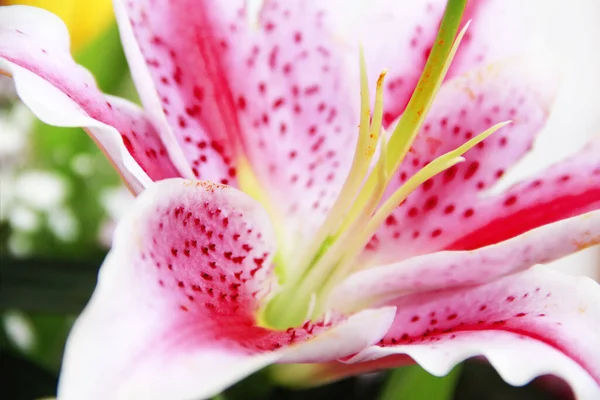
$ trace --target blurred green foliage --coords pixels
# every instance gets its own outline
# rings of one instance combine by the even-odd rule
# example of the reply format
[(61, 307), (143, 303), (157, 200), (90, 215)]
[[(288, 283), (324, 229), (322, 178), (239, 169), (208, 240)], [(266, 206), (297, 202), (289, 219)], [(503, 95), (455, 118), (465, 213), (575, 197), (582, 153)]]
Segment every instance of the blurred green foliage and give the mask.
[(455, 386), (460, 376), (461, 366), (456, 367), (446, 376), (439, 378), (431, 375), (418, 366), (411, 366), (398, 369), (391, 373), (383, 389), (379, 400), (395, 400), (399, 399), (408, 400), (434, 399), (441, 400), (451, 400), (454, 396)]

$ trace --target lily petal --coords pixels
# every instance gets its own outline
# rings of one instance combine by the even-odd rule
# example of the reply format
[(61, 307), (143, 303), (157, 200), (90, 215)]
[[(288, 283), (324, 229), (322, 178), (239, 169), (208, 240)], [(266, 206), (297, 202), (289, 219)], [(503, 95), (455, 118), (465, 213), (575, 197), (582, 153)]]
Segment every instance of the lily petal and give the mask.
[[(151, 398), (190, 398), (202, 394), (203, 385), (210, 393), (220, 390), (226, 383), (270, 362), (272, 357), (249, 357), (257, 350), (251, 332), (257, 303), (269, 285), (266, 280), (273, 240), (268, 221), (258, 206), (238, 191), (209, 183), (174, 180), (166, 180), (149, 187), (136, 200), (137, 206), (119, 225), (115, 233), (113, 247), (101, 269), (96, 290), (89, 304), (76, 323), (68, 340), (59, 390), (59, 398), (69, 399), (94, 398), (124, 398), (133, 394), (141, 398), (148, 392)], [(188, 382), (192, 374), (196, 383)], [(260, 335), (260, 329), (254, 327), (254, 332)], [(217, 322), (216, 317), (226, 321)]]
[(56, 16), (44, 10), (26, 6), (9, 6), (0, 8), (0, 72), (13, 77), (18, 94), (26, 105), (43, 121), (51, 125), (85, 128), (113, 163), (133, 192), (139, 192), (152, 181), (180, 175), (172, 164), (152, 122), (138, 107), (124, 100), (105, 96), (98, 90), (90, 73), (75, 63), (69, 53), (69, 39), (66, 27)]
[[(385, 102), (384, 124), (386, 127), (399, 117), (405, 109), (427, 60), (446, 5), (446, 0), (433, 0), (416, 4), (410, 1), (382, 0), (368, 1), (337, 1), (327, 1), (327, 12), (335, 16), (331, 22), (343, 42), (351, 49), (362, 41), (373, 85), (380, 70), (388, 69), (384, 94)], [(460, 46), (447, 77), (460, 74), (484, 63), (488, 63), (518, 54), (523, 50), (521, 45), (525, 40), (526, 28), (532, 24), (503, 1), (488, 0), (470, 0), (463, 15), (463, 21), (473, 20)], [(508, 23), (511, 27), (510, 31), (505, 29)]]
[(395, 307), (368, 310), (347, 318), (335, 315), (283, 331), (276, 331), (259, 326), (256, 320), (258, 308), (274, 284), (270, 259), (274, 251), (275, 238), (266, 213), (257, 203), (244, 194), (232, 188), (216, 184), (175, 179), (162, 181), (151, 186), (138, 197), (135, 210), (120, 223), (115, 233), (114, 245), (101, 269), (97, 288), (90, 302), (76, 323), (68, 340), (59, 388), (59, 398), (67, 400), (116, 398), (185, 399), (211, 396), (247, 374), (277, 360), (307, 362), (324, 361), (347, 356), (377, 342), (387, 331), (395, 315)]
[(411, 258), (394, 264), (376, 267), (355, 273), (340, 284), (332, 293), (331, 302), (333, 308), (345, 312), (380, 303), (399, 296), (418, 292), (482, 284), (527, 269), (536, 264), (548, 263), (585, 248), (600, 243), (600, 210), (543, 226), (506, 241), (470, 251), (442, 251)]
[(568, 276), (539, 267), (530, 270), (477, 287), (469, 287), (403, 296), (389, 303), (398, 307), (394, 325), (379, 345), (366, 349), (346, 361), (350, 363), (372, 360), (395, 354), (406, 354), (431, 373), (439, 376), (447, 374), (453, 366), (467, 358), (484, 355), (507, 382), (513, 385), (523, 385), (539, 375), (552, 374), (565, 379), (572, 387), (578, 398), (589, 399), (600, 397), (600, 367), (597, 362), (600, 357), (600, 286), (589, 278)]
[(540, 28), (532, 19), (530, 14), (524, 13), (522, 9), (513, 3), (502, 0), (470, 0), (463, 16), (463, 21), (472, 20), (468, 30), (462, 41), (461, 46), (448, 72), (448, 77), (458, 76), (470, 70), (485, 64), (495, 63), (506, 58), (521, 56), (532, 51), (532, 44), (540, 33)]
[[(461, 236), (444, 248), (451, 250), (473, 249), (502, 241), (538, 226), (552, 223), (559, 220), (600, 208), (600, 139), (596, 139), (574, 156), (510, 188), (500, 195), (484, 199), (480, 204), (480, 214), (475, 223), (476, 229), (466, 228)], [(488, 217), (481, 218), (484, 214)]]
[[(600, 209), (600, 160), (598, 156), (600, 141), (596, 140), (576, 155), (526, 180), (495, 196), (476, 198), (471, 202), (463, 205), (448, 198), (445, 204), (440, 204), (437, 208), (445, 214), (436, 225), (432, 219), (423, 225), (414, 225), (411, 237), (409, 231), (404, 240), (391, 235), (378, 237), (370, 243), (365, 253), (363, 262), (367, 262), (371, 265), (383, 264), (406, 259), (413, 255), (444, 250), (472, 250), (502, 242), (522, 234), (532, 229), (596, 210)], [(431, 233), (420, 241), (413, 236), (418, 230)], [(436, 229), (440, 229), (445, 234), (436, 237)], [(445, 212), (456, 203), (452, 213)], [(373, 252), (372, 248), (378, 248), (379, 252)]]
[[(292, 217), (295, 222), (316, 225), (307, 215), (324, 215), (340, 187), (349, 167), (357, 131), (359, 97), (352, 98), (343, 67), (342, 47), (337, 44), (328, 28), (327, 17), (318, 1), (283, 2), (268, 1), (261, 10), (255, 27), (249, 22), (243, 1), (185, 1), (174, 2), (160, 1), (115, 2), (122, 35), (130, 28), (137, 41), (139, 57), (134, 56), (135, 43), (125, 46), (130, 62), (141, 64), (140, 56), (146, 61), (146, 71), (156, 87), (154, 94), (140, 88), (141, 97), (147, 108), (164, 113), (196, 176), (236, 186), (241, 159), (246, 159), (280, 215)], [(352, 62), (358, 65), (358, 52)]]
[[(445, 249), (472, 249), (506, 240), (539, 226), (596, 209), (600, 204), (599, 180), (592, 179), (600, 165), (595, 152), (597, 145), (529, 180), (499, 195), (490, 195), (487, 191), (503, 176), (504, 172), (526, 154), (533, 144), (536, 135), (544, 125), (554, 93), (555, 75), (539, 68), (540, 63), (522, 59), (489, 66), (449, 81), (442, 88), (424, 128), (399, 171), (396, 182), (397, 187), (435, 157), (457, 147), (492, 124), (507, 120), (514, 122), (465, 154), (466, 162), (451, 168), (426, 182), (395, 210), (369, 243), (362, 257), (361, 264), (378, 265), (399, 261), (413, 256)], [(495, 229), (489, 228), (495, 222)]]
[[(299, 238), (309, 238), (323, 221), (340, 190), (348, 174), (358, 136), (359, 108), (360, 99), (357, 80), (348, 79), (347, 65), (343, 57), (345, 49), (337, 42), (329, 22), (333, 15), (325, 13), (326, 2), (314, 0), (292, 2), (267, 1), (259, 16), (262, 34), (247, 45), (246, 53), (253, 64), (252, 71), (253, 83), (242, 85), (241, 76), (236, 81), (238, 94), (249, 100), (246, 109), (240, 115), (241, 127), (246, 127), (243, 142), (250, 162), (259, 180), (264, 183), (273, 204), (286, 220), (286, 231), (297, 234)], [(350, 62), (352, 66), (359, 65), (358, 51)]]
[(195, 1), (188, 0), (173, 2), (165, 0), (155, 1), (134, 1), (114, 0), (115, 11), (125, 51), (143, 104), (158, 119), (167, 124), (171, 131), (164, 138), (168, 141), (176, 140), (182, 150), (195, 177), (226, 184), (235, 184), (235, 165), (239, 142), (235, 105), (229, 85), (228, 68), (223, 59), (229, 55), (237, 37), (233, 36), (230, 30), (238, 31), (238, 23), (245, 23), (243, 1), (237, 0), (222, 2), (209, 0)]
[(343, 358), (355, 353), (357, 348), (361, 350), (375, 343), (385, 336), (394, 320), (396, 308), (391, 306), (374, 309), (366, 309), (351, 316), (347, 320), (328, 330), (321, 333), (313, 339), (290, 348), (278, 362), (285, 363), (310, 363), (328, 361)]

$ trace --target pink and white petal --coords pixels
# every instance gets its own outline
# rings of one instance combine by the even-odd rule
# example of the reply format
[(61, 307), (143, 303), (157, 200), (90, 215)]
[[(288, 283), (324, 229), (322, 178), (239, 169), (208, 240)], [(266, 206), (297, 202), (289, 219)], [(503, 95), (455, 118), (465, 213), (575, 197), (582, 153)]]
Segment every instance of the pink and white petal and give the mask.
[[(105, 94), (106, 104), (112, 109), (114, 126), (128, 126), (130, 130), (121, 132), (121, 140), (128, 152), (139, 164), (153, 181), (181, 176), (181, 169), (176, 164), (175, 160), (185, 160), (181, 158), (172, 158), (172, 152), (167, 150), (154, 124), (145, 112), (138, 106), (124, 99)], [(94, 141), (101, 136), (92, 130)], [(106, 151), (110, 155), (114, 152)]]
[(225, 60), (229, 52), (236, 51), (236, 32), (245, 25), (244, 4), (241, 0), (222, 2), (209, 0), (195, 1), (136, 1), (114, 0), (115, 8), (126, 54), (133, 66), (132, 70), (143, 104), (160, 119), (167, 122), (175, 139), (181, 147), (195, 176), (202, 179), (235, 185), (236, 165), (239, 149), (239, 127), (235, 102), (231, 92), (228, 67)]
[[(385, 103), (384, 124), (388, 125), (401, 115), (414, 89), (425, 64), (437, 32), (447, 1), (435, 0), (416, 4), (410, 1), (381, 0), (348, 2), (340, 0), (327, 2), (328, 11), (336, 17), (331, 22), (349, 49), (356, 49), (360, 40), (363, 45), (373, 88), (378, 74), (383, 68), (388, 70), (384, 92)], [(506, 2), (490, 0), (473, 0), (468, 2), (462, 21), (473, 20), (464, 38), (448, 75), (449, 77), (463, 73), (476, 66), (518, 54), (522, 51), (523, 37), (531, 23), (525, 19), (519, 9), (511, 8)], [(355, 57), (353, 52), (348, 53)], [(355, 79), (358, 83), (358, 74)]]
[(96, 141), (98, 145), (105, 153), (131, 191), (135, 194), (140, 192), (152, 182), (147, 173), (139, 165), (128, 151), (118, 131), (114, 128), (90, 117), (73, 101), (63, 92), (31, 71), (4, 59), (0, 59), (0, 71), (4, 71), (14, 79), (17, 93), (20, 98), (40, 120), (51, 125), (66, 127), (84, 127)]
[[(498, 195), (481, 198), (471, 206), (458, 209), (455, 218), (451, 214), (441, 221), (439, 228), (445, 232), (447, 236), (440, 235), (438, 242), (434, 242), (427, 250), (421, 249), (417, 254), (428, 251), (447, 250), (470, 250), (482, 248), (509, 240), (538, 227), (544, 227), (565, 219), (591, 212), (595, 215), (600, 208), (600, 161), (597, 155), (600, 148), (600, 140), (595, 140), (578, 154), (519, 184)], [(377, 260), (382, 264), (387, 260), (403, 260), (412, 255), (405, 246), (399, 253), (399, 242), (371, 242), (370, 246), (378, 245), (378, 253), (367, 250), (365, 259), (372, 263)]]
[(398, 307), (394, 325), (379, 344), (366, 349), (345, 361), (351, 363), (372, 360), (394, 354), (406, 354), (431, 373), (438, 376), (447, 374), (454, 365), (468, 358), (481, 355), (485, 356), (507, 383), (520, 386), (541, 375), (552, 374), (567, 380), (579, 398), (590, 399), (600, 397), (600, 366), (597, 361), (600, 357), (600, 285), (589, 278), (568, 276), (539, 267), (530, 270), (480, 286), (422, 293), (401, 297), (389, 303)]
[[(237, 353), (231, 349), (215, 349), (210, 347), (148, 358), (140, 359), (134, 374), (124, 377), (127, 381), (115, 396), (116, 400), (142, 397), (146, 399), (176, 399), (207, 398), (213, 396), (247, 375), (275, 362), (288, 362), (297, 360), (301, 362), (320, 361), (327, 361), (353, 354), (375, 343), (383, 337), (394, 319), (394, 307), (389, 307), (379, 310), (369, 310), (359, 313), (313, 339), (298, 344), (287, 349), (250, 354)], [(96, 372), (89, 369), (72, 371), (80, 375), (68, 377), (63, 374), (58, 399), (78, 399), (96, 388), (88, 383), (98, 381)], [(87, 343), (81, 341), (77, 344), (79, 348), (98, 349), (97, 353), (85, 352), (87, 362), (112, 364), (114, 345), (109, 352), (106, 348), (98, 348), (99, 343), (93, 335)], [(136, 333), (141, 337), (157, 327), (150, 325)], [(116, 304), (113, 313), (120, 313), (120, 306)], [(100, 331), (106, 331), (103, 324), (95, 327)], [(104, 398), (87, 395), (86, 399)], [(376, 329), (365, 329), (366, 325)]]
[[(458, 147), (477, 134), (497, 123), (508, 120), (513, 122), (465, 154), (466, 162), (459, 164), (428, 180), (399, 207), (394, 212), (376, 234), (367, 247), (363, 258), (372, 265), (394, 262), (400, 259), (440, 249), (458, 238), (482, 217), (479, 207), (486, 189), (494, 185), (508, 169), (527, 153), (533, 144), (536, 134), (543, 128), (553, 100), (556, 87), (556, 73), (548, 66), (546, 57), (514, 59), (486, 66), (446, 82), (435, 101), (427, 119), (409, 154), (402, 164), (392, 186), (388, 189), (390, 194), (431, 160)], [(396, 251), (399, 247), (404, 248), (401, 255)]]
[(374, 309), (365, 309), (351, 316), (347, 320), (332, 328), (319, 334), (315, 338), (290, 348), (278, 362), (284, 363), (306, 363), (325, 362), (343, 358), (355, 353), (376, 343), (385, 336), (394, 320), (397, 308), (391, 306)]
[[(254, 316), (259, 300), (269, 289), (270, 255), (273, 251), (274, 238), (266, 215), (258, 205), (241, 193), (233, 189), (208, 183), (177, 180), (165, 180), (150, 186), (137, 198), (135, 210), (121, 221), (115, 233), (113, 247), (101, 269), (97, 288), (90, 302), (76, 323), (68, 341), (59, 390), (59, 398), (125, 398), (129, 395), (157, 397), (152, 394), (154, 390), (171, 390), (170, 398), (186, 398), (210, 396), (240, 376), (221, 374), (228, 369), (244, 374), (269, 362), (270, 358), (260, 357), (264, 330), (254, 326)], [(195, 368), (194, 383), (184, 383), (178, 379), (190, 376), (191, 372), (179, 375), (186, 366)], [(252, 354), (259, 357), (253, 362)]]
[[(250, 82), (240, 75), (234, 80), (236, 94), (247, 103), (239, 117), (242, 129), (244, 147), (254, 170), (280, 213), (287, 218), (286, 230), (301, 240), (310, 238), (326, 216), (346, 177), (351, 163), (358, 132), (360, 93), (356, 88), (359, 80), (348, 80), (348, 66), (344, 61), (344, 49), (337, 41), (328, 21), (335, 16), (325, 13), (327, 1), (305, 0), (296, 2), (268, 1), (259, 14), (260, 34), (250, 43), (244, 55), (233, 64), (242, 66), (245, 61), (251, 63)], [(351, 61), (352, 66), (359, 65), (358, 52)]]
[(470, 251), (442, 251), (415, 257), (393, 264), (375, 267), (355, 273), (342, 282), (334, 291), (330, 300), (332, 309), (348, 312), (367, 306), (376, 305), (399, 296), (419, 292), (483, 284), (505, 276), (527, 269), (536, 264), (548, 263), (583, 249), (600, 243), (600, 210), (543, 226), (508, 240)]
[(158, 133), (173, 163), (181, 173), (181, 177), (192, 180), (195, 176), (188, 161), (176, 139), (163, 111), (161, 103), (150, 73), (148, 65), (142, 54), (136, 39), (132, 31), (131, 22), (128, 18), (124, 3), (122, 0), (113, 0), (113, 8), (119, 29), (122, 47), (127, 57), (130, 72), (139, 96), (146, 111), (152, 118), (156, 125), (159, 126)]
[(169, 159), (152, 122), (141, 110), (126, 101), (104, 96), (97, 88), (89, 72), (74, 62), (69, 53), (69, 39), (66, 27), (56, 16), (44, 10), (26, 6), (11, 6), (0, 9), (0, 72), (13, 77), (19, 95), (38, 117), (47, 123), (62, 126), (83, 126), (110, 159), (134, 192), (139, 192), (151, 179), (156, 180), (180, 175)]
[(540, 28), (535, 19), (534, 11), (525, 11), (517, 3), (501, 0), (470, 0), (467, 4), (467, 8), (463, 17), (463, 21), (472, 20), (470, 24), (448, 73), (448, 77), (454, 77), (484, 64), (493, 63), (509, 57), (521, 56), (536, 50), (534, 46), (540, 35)]
[[(305, 322), (301, 327), (275, 331), (259, 326), (256, 320), (258, 309), (274, 283), (271, 261), (276, 241), (266, 213), (254, 200), (232, 188), (216, 184), (175, 179), (154, 183), (138, 197), (134, 211), (123, 219), (116, 230), (113, 247), (101, 269), (97, 288), (90, 302), (76, 323), (68, 340), (59, 389), (60, 399), (153, 398), (194, 398), (211, 396), (249, 373), (289, 354), (288, 359), (322, 361), (355, 353), (379, 340), (386, 332), (393, 319), (395, 309), (390, 306), (349, 317), (333, 316), (326, 320)], [(346, 340), (339, 344), (340, 335), (346, 335)], [(373, 325), (373, 330), (358, 329)]]
[(596, 139), (574, 156), (549, 168), (545, 171), (512, 187), (496, 196), (483, 199), (478, 206), (478, 216), (470, 227), (464, 225), (462, 234), (451, 243), (446, 244), (444, 248), (451, 250), (469, 250), (505, 240), (536, 227), (600, 208), (600, 139)]
[[(342, 47), (336, 45), (327, 23), (328, 15), (321, 13), (322, 6), (316, 1), (289, 2), (267, 1), (258, 16), (257, 26), (250, 22), (243, 1), (220, 2), (208, 0), (178, 2), (158, 1), (151, 4), (147, 1), (129, 2), (119, 17), (122, 29), (131, 27), (155, 85), (159, 100), (168, 120), (196, 175), (208, 179), (204, 171), (208, 165), (224, 172), (224, 176), (208, 176), (213, 180), (236, 184), (237, 165), (243, 155), (249, 159), (252, 169), (280, 209), (279, 214), (292, 216), (295, 225), (302, 223), (319, 224), (305, 215), (323, 215), (337, 194), (349, 165), (357, 132), (358, 115), (355, 108), (360, 99), (350, 97), (343, 64)], [(147, 96), (140, 90), (145, 104), (156, 110), (156, 96)], [(358, 65), (357, 53), (352, 63)]]

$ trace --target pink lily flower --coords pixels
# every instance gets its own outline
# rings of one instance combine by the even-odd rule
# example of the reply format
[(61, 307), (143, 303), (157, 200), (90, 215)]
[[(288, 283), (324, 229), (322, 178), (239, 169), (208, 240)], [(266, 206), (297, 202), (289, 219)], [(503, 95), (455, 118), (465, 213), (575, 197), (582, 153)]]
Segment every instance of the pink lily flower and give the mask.
[[(426, 72), (415, 93), (423, 92), (427, 103), (452, 44), (434, 38), (446, 2), (433, 0), (425, 4), (379, 0), (360, 13), (355, 33), (362, 38), (369, 70), (390, 66), (385, 82), (380, 74), (371, 115), (364, 67), (356, 71), (357, 40), (340, 32), (341, 2), (267, 0), (254, 22), (241, 0), (114, 1), (124, 47), (144, 109), (99, 92), (89, 74), (70, 59), (66, 29), (55, 16), (39, 9), (15, 6), (0, 9), (0, 71), (13, 77), (20, 97), (41, 120), (54, 125), (83, 127), (105, 152), (132, 191), (138, 194), (135, 210), (120, 222), (92, 299), (74, 326), (67, 345), (59, 389), (59, 399), (208, 398), (256, 370), (273, 363), (307, 364), (303, 377), (317, 382), (415, 361), (434, 375), (443, 375), (465, 358), (484, 355), (508, 383), (522, 385), (539, 375), (552, 374), (566, 379), (580, 398), (600, 397), (600, 286), (589, 279), (564, 276), (538, 266), (600, 242), (600, 143), (595, 142), (572, 158), (497, 195), (487, 191), (529, 148), (548, 116), (556, 80), (545, 64), (522, 59), (481, 67), (481, 61), (499, 59), (509, 51), (494, 45), (476, 19), (429, 112), (407, 104), (423, 68)], [(421, 132), (413, 143), (396, 137), (395, 121), (402, 116), (397, 126)], [(453, 29), (438, 36), (452, 39), (459, 23), (446, 14)], [(473, 2), (465, 13), (477, 15), (487, 3)], [(486, 140), (488, 135), (507, 119), (514, 121)], [(433, 70), (424, 64), (431, 49)]]

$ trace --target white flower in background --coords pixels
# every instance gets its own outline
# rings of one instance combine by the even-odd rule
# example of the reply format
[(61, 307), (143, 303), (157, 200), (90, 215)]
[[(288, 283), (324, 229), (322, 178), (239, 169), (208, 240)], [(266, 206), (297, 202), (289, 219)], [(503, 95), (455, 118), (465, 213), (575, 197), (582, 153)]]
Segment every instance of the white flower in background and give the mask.
[(15, 346), (24, 351), (30, 351), (36, 344), (36, 339), (34, 330), (30, 320), (27, 316), (20, 312), (15, 310), (12, 310), (5, 313), (3, 317), (3, 327), (9, 339)]
[(66, 179), (53, 171), (38, 169), (26, 169), (30, 156), (28, 151), (31, 135), (33, 117), (28, 108), (21, 103), (12, 103), (16, 96), (12, 80), (4, 76), (0, 77), (0, 221), (6, 221), (10, 227), (11, 234), (8, 240), (8, 248), (14, 255), (25, 256), (31, 253), (35, 245), (31, 236), (43, 228), (45, 219), (48, 228), (55, 236), (64, 241), (71, 241), (77, 238), (78, 230), (78, 222), (67, 205), (69, 186)]
[(28, 170), (20, 174), (15, 182), (15, 195), (17, 200), (29, 206), (34, 210), (47, 212), (61, 205), (65, 200), (67, 193), (67, 181), (59, 175), (49, 171), (37, 170)]
[[(27, 107), (17, 102), (11, 109), (4, 110), (0, 108), (0, 166), (3, 171), (8, 164), (17, 162), (18, 156), (25, 151), (28, 138), (28, 134), (33, 118), (32, 114)], [(4, 83), (4, 79), (0, 79), (0, 88)], [(0, 98), (2, 92), (0, 90)], [(0, 78), (7, 78), (2, 76)]]

